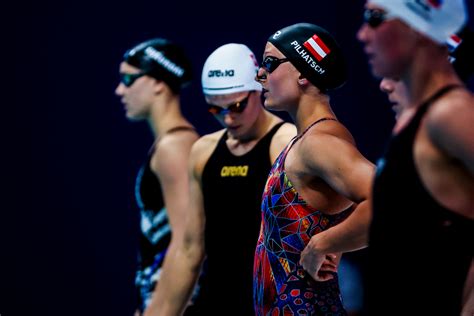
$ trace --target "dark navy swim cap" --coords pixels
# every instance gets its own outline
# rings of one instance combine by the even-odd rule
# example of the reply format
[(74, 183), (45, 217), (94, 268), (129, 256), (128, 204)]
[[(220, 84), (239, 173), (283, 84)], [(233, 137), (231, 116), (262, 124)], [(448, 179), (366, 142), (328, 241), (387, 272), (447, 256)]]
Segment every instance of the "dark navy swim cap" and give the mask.
[(128, 50), (124, 55), (124, 61), (131, 65), (140, 69), (152, 77), (165, 82), (171, 89), (174, 93), (178, 93), (180, 89), (189, 83), (192, 77), (192, 68), (190, 60), (186, 55), (183, 48), (163, 38), (157, 38), (143, 42)]
[(341, 49), (333, 37), (323, 28), (313, 24), (307, 23), (298, 23), (284, 28), (274, 33), (268, 40), (272, 44), (289, 59), (289, 60), (302, 74), (306, 78), (319, 89), (324, 92), (338, 88), (346, 82), (347, 74), (347, 69), (346, 62)]

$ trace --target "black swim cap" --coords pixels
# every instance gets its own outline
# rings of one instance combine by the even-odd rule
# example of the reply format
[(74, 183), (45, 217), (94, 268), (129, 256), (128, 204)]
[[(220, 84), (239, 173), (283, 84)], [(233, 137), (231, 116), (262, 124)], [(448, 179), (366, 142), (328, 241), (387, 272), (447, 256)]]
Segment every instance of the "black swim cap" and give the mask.
[(190, 60), (186, 55), (183, 48), (163, 38), (157, 38), (143, 42), (128, 50), (124, 55), (124, 61), (131, 65), (140, 69), (152, 77), (165, 82), (174, 93), (179, 93), (180, 89), (190, 82), (192, 77), (192, 68)]
[(314, 85), (324, 92), (341, 87), (346, 82), (347, 74), (347, 69), (346, 62), (341, 49), (333, 37), (323, 28), (313, 24), (307, 23), (299, 23), (284, 28), (274, 33), (267, 41), (271, 43), (286, 56), (295, 67)]

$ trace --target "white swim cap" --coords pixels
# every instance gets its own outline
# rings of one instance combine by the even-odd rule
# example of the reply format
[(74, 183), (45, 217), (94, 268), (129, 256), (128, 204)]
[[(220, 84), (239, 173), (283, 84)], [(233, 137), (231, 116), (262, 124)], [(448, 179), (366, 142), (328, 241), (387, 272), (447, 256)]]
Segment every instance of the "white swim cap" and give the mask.
[(381, 7), (389, 13), (407, 24), (417, 31), (423, 34), (440, 44), (445, 44), (448, 38), (454, 33), (458, 32), (463, 27), (467, 20), (467, 11), (464, 0), (370, 0), (367, 2)]

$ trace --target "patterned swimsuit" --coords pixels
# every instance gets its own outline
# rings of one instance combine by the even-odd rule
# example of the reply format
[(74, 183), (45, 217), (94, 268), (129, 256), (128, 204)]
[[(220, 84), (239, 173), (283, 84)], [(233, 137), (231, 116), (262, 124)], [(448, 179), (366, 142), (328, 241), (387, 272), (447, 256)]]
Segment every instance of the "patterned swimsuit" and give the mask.
[(300, 255), (312, 236), (340, 222), (348, 216), (348, 210), (335, 215), (327, 215), (307, 204), (299, 195), (287, 177), (284, 168), (285, 159), (290, 149), (304, 134), (307, 130), (323, 119), (312, 124), (300, 135), (295, 137), (282, 152), (275, 162), (270, 173), (263, 193), (262, 206), (262, 220), (260, 234), (256, 249), (254, 267), (254, 292), (255, 312), (257, 316), (292, 315), (346, 315), (341, 300), (337, 276), (333, 279), (325, 282), (317, 282), (307, 274), (299, 263)]

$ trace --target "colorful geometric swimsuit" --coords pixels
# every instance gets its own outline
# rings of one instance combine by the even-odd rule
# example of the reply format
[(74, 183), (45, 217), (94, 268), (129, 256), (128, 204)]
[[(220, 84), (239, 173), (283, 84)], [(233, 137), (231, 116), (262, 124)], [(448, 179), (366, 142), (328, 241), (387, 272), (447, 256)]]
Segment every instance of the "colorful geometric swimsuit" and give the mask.
[(299, 195), (287, 177), (283, 167), (287, 154), (291, 148), (310, 127), (323, 120), (312, 123), (301, 135), (295, 137), (282, 152), (275, 162), (269, 175), (264, 191), (262, 201), (262, 221), (260, 234), (256, 249), (254, 265), (254, 294), (255, 312), (257, 316), (292, 315), (346, 315), (341, 300), (337, 276), (332, 280), (324, 282), (317, 282), (307, 274), (299, 263), (300, 255), (312, 236), (340, 222), (348, 216), (347, 210), (335, 215), (325, 215), (320, 211), (308, 205)]

